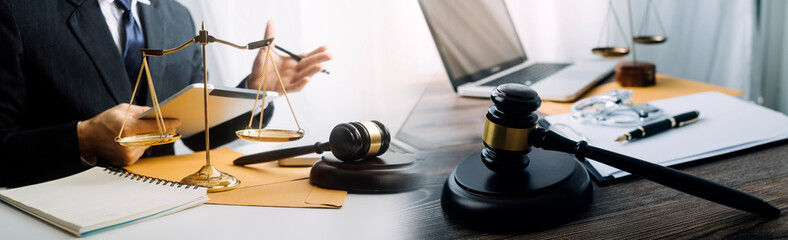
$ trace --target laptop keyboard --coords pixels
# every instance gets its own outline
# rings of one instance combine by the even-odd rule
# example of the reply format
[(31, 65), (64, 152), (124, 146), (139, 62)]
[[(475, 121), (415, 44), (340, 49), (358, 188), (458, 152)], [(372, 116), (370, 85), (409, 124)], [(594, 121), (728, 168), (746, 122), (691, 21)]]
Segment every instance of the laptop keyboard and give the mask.
[(521, 83), (527, 85), (531, 85), (557, 72), (572, 64), (556, 63), (536, 63), (520, 70), (499, 78), (495, 80), (482, 84), (481, 86), (496, 86), (507, 83)]

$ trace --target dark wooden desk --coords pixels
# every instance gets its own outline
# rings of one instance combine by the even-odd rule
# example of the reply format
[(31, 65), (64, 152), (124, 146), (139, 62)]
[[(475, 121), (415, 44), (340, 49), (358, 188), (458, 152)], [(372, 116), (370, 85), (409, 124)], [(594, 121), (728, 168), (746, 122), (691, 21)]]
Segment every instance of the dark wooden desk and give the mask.
[(460, 98), (454, 93), (445, 77), (434, 77), (397, 137), (421, 149), (420, 154), (426, 159), (421, 163), (426, 172), (427, 181), (423, 188), (408, 195), (410, 199), (403, 212), (408, 223), (405, 229), (412, 229), (412, 237), (419, 239), (449, 239), (487, 237), (502, 238), (569, 238), (574, 239), (691, 238), (788, 238), (788, 220), (785, 216), (785, 210), (788, 206), (788, 144), (780, 143), (748, 151), (735, 153), (708, 160), (679, 166), (680, 170), (732, 187), (759, 197), (771, 203), (782, 210), (781, 218), (767, 219), (698, 198), (637, 177), (626, 178), (619, 182), (602, 186), (594, 183), (594, 200), (587, 210), (576, 218), (562, 225), (544, 231), (518, 235), (493, 235), (469, 229), (448, 219), (440, 207), (440, 193), (447, 176), (462, 159), (483, 149), (481, 137), (485, 112), (492, 103), (489, 99)]

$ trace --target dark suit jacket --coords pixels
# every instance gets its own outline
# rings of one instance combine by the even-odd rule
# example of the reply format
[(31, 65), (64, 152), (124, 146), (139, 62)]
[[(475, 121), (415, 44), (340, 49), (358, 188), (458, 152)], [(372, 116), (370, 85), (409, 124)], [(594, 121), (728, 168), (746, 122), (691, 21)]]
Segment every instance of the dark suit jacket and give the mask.
[[(0, 0), (0, 100), (0, 186), (19, 186), (66, 176), (85, 169), (80, 159), (76, 128), (78, 121), (86, 120), (120, 103), (129, 103), (132, 87), (125, 70), (122, 56), (114, 43), (103, 15), (96, 0)], [(147, 48), (166, 49), (176, 47), (196, 35), (195, 26), (187, 9), (173, 0), (152, 0), (150, 6), (138, 4)], [(163, 57), (148, 57), (149, 63), (158, 99), (165, 99), (189, 84), (202, 81), (202, 63), (199, 45), (194, 44), (186, 49)], [(213, 147), (235, 139), (233, 132), (249, 122), (230, 121), (211, 130)], [(192, 139), (185, 139), (185, 143), (195, 150), (204, 150), (203, 134), (199, 134)], [(145, 156), (173, 153), (172, 144), (151, 148)], [(266, 114), (270, 115), (273, 108), (268, 108)], [(138, 93), (147, 95), (147, 89)], [(248, 115), (236, 119), (249, 119)]]

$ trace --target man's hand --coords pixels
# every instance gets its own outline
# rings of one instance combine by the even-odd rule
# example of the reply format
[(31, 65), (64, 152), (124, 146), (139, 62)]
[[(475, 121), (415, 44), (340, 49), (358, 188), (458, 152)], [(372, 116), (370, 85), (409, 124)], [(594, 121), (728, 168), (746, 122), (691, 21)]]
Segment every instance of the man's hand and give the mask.
[[(296, 92), (301, 90), (309, 81), (311, 76), (319, 72), (323, 69), (321, 63), (332, 59), (331, 53), (326, 52), (327, 48), (322, 46), (307, 54), (301, 54), (302, 59), (300, 62), (287, 55), (281, 56), (272, 49), (273, 56), (272, 57), (278, 69), (286, 91), (291, 92)], [(247, 88), (253, 89), (257, 89), (262, 82), (263, 78), (263, 70), (267, 49), (275, 46), (271, 45), (260, 49), (255, 60), (252, 68), (252, 72), (247, 82)], [(277, 79), (276, 72), (269, 64), (267, 89), (270, 91), (275, 91), (281, 94), (283, 91), (281, 86)], [(275, 36), (275, 27), (273, 21), (269, 20), (265, 32), (265, 39), (270, 38)]]
[[(80, 154), (85, 158), (92, 158), (98, 156), (107, 159), (113, 164), (119, 166), (126, 166), (132, 164), (137, 161), (148, 147), (127, 147), (121, 146), (114, 141), (120, 130), (128, 108), (129, 112), (126, 122), (122, 137), (132, 136), (140, 134), (158, 132), (159, 130), (155, 120), (144, 120), (136, 119), (136, 116), (146, 111), (150, 107), (137, 106), (133, 104), (129, 110), (129, 104), (124, 103), (111, 108), (92, 118), (80, 123), (77, 128)], [(181, 125), (180, 121), (176, 119), (164, 119), (166, 129), (171, 132)]]

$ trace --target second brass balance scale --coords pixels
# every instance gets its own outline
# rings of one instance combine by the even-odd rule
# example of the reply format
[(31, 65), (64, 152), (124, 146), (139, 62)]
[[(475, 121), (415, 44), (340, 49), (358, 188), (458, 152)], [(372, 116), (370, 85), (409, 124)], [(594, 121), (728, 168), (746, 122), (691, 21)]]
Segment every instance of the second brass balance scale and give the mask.
[[(211, 165), (210, 146), (209, 142), (208, 107), (207, 91), (208, 87), (206, 63), (206, 45), (214, 42), (224, 44), (235, 48), (251, 50), (272, 45), (275, 38), (271, 38), (253, 42), (243, 46), (237, 45), (214, 37), (208, 34), (203, 23), (198, 35), (178, 47), (166, 50), (158, 49), (139, 49), (143, 54), (143, 61), (134, 88), (129, 106), (133, 103), (143, 72), (145, 72), (157, 124), (159, 132), (123, 137), (123, 132), (130, 108), (126, 111), (126, 117), (115, 141), (122, 146), (150, 146), (166, 144), (174, 142), (182, 137), (178, 132), (171, 132), (166, 129), (154, 86), (147, 63), (147, 57), (159, 57), (179, 51), (194, 43), (202, 45), (204, 103), (206, 162), (198, 171), (182, 179), (182, 183), (202, 186), (208, 188), (208, 192), (215, 192), (231, 190), (237, 188), (240, 184), (240, 180), (229, 174), (222, 172)], [(242, 139), (261, 142), (281, 142), (294, 141), (302, 138), (305, 132), (298, 122), (287, 94), (276, 64), (273, 60), (271, 47), (268, 47), (266, 53), (263, 70), (263, 80), (258, 86), (256, 98), (252, 107), (250, 120), (246, 129), (236, 131), (236, 135)], [(268, 81), (269, 63), (272, 65), (298, 129), (294, 130), (278, 129), (262, 129), (263, 113), (260, 114), (259, 125), (255, 129), (252, 125), (257, 104), (260, 99), (262, 109), (265, 102)], [(265, 93), (261, 97), (261, 91)]]
[[(656, 8), (652, 6), (651, 0), (647, 0), (645, 12), (643, 16), (638, 34), (634, 34), (630, 0), (627, 2), (629, 6), (629, 21), (632, 45), (633, 54), (635, 54), (634, 44), (660, 44), (667, 41), (667, 37), (662, 23)], [(614, 20), (621, 38), (626, 44), (626, 37), (617, 13), (613, 5), (612, 0), (608, 0), (608, 8), (603, 28), (600, 32), (598, 47), (592, 48), (592, 53), (605, 57), (621, 57), (630, 53), (630, 47), (628, 44), (623, 46), (617, 45), (611, 43), (611, 36), (613, 33), (610, 28), (610, 21)], [(646, 33), (650, 25), (649, 19), (652, 11), (659, 27), (660, 33)], [(602, 42), (603, 37), (606, 39), (604, 45)]]

